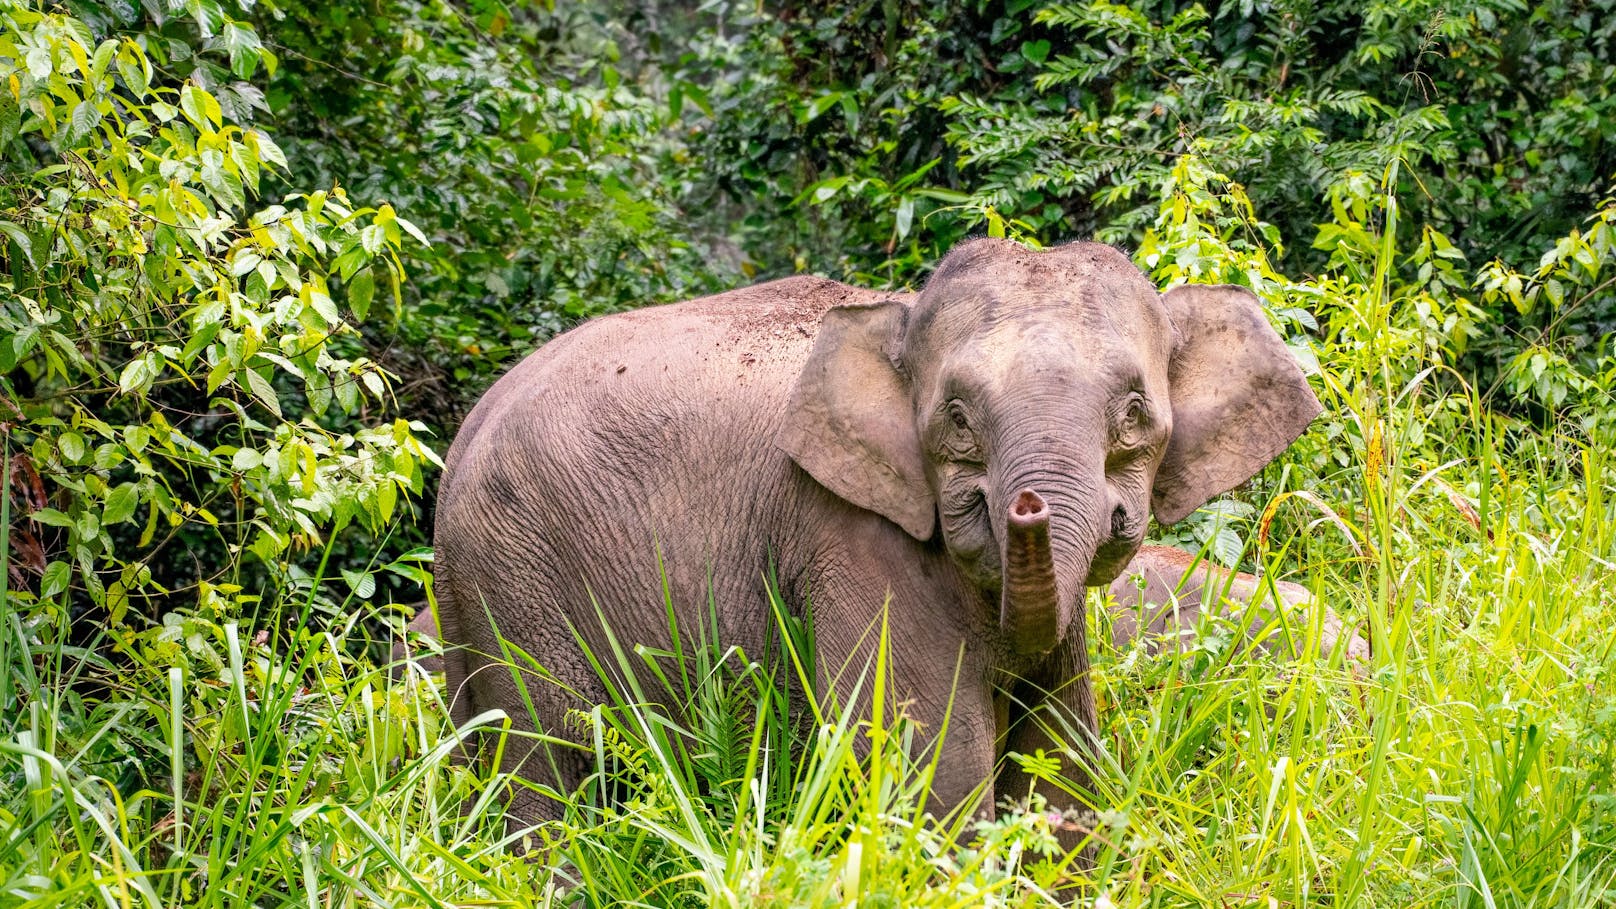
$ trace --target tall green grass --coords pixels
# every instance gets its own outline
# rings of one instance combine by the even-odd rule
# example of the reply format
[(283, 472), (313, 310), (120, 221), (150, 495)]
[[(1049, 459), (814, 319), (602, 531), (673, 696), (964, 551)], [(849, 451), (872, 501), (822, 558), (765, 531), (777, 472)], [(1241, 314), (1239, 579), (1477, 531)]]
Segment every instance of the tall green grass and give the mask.
[[(451, 759), (470, 729), (450, 728), (437, 679), (412, 670), (397, 678), (353, 655), (357, 625), (254, 639), (234, 623), (175, 617), (152, 641), (109, 660), (66, 646), (62, 621), (28, 623), (15, 611), (4, 622), (13, 705), (0, 744), (0, 903), (36, 906), (649, 905), (1045, 905), (1070, 896), (1112, 905), (1588, 906), (1615, 903), (1616, 644), (1608, 454), (1490, 417), (1474, 400), (1411, 388), (1385, 405), (1379, 500), (1358, 507), (1362, 538), (1349, 545), (1336, 523), (1294, 498), (1293, 537), (1270, 540), (1269, 560), (1312, 586), (1321, 602), (1374, 630), (1374, 662), (1356, 672), (1318, 653), (1281, 661), (1212, 619), (1187, 650), (1101, 649), (1095, 664), (1111, 773), (1103, 775), (1095, 867), (1085, 870), (1055, 848), (1048, 814), (1009, 807), (996, 823), (925, 815), (928, 774), (943, 754), (917, 752), (910, 728), (884, 693), (869, 716), (805, 695), (813, 663), (805, 629), (781, 618), (781, 653), (746, 655), (696, 633), (676, 652), (653, 652), (621, 642), (596, 658), (630, 684), (576, 720), (601, 774), (570, 798), (564, 821), (532, 830), (508, 830), (499, 812), (511, 782)], [(1434, 421), (1471, 428), (1447, 440), (1448, 466), (1417, 464), (1407, 434)], [(525, 857), (505, 847), (523, 835), (537, 848)], [(885, 667), (869, 665), (861, 683), (877, 686)], [(497, 732), (503, 718), (488, 714), (473, 725)]]

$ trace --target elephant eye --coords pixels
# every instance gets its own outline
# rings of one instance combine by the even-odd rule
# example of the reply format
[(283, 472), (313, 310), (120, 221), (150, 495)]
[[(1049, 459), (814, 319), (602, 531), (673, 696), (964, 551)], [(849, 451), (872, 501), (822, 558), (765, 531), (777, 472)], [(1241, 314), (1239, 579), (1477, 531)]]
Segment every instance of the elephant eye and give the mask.
[(942, 425), (943, 430), (940, 434), (939, 444), (946, 458), (954, 462), (976, 464), (981, 462), (981, 454), (964, 405), (958, 399), (947, 404), (946, 413), (948, 422)]
[(1131, 397), (1125, 409), (1124, 416), (1126, 423), (1133, 427), (1142, 427), (1148, 418), (1148, 409), (1143, 398), (1136, 395)]
[(962, 405), (956, 401), (949, 404), (949, 417), (954, 427), (958, 429), (968, 431), (970, 426)]
[(1124, 400), (1122, 407), (1117, 413), (1116, 426), (1116, 442), (1124, 447), (1133, 447), (1141, 442), (1141, 436), (1150, 421), (1150, 410), (1145, 398), (1139, 392), (1130, 392)]

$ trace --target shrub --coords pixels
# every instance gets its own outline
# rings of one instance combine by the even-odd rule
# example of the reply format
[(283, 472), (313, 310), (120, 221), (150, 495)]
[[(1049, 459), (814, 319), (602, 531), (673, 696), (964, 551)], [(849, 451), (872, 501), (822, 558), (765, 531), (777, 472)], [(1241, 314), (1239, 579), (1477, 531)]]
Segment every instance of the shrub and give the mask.
[[(404, 418), (387, 418), (390, 376), (357, 345), (357, 323), (399, 307), (404, 274), (398, 253), (422, 235), (390, 205), (358, 206), (341, 187), (275, 194), (279, 201), (259, 205), (288, 161), (265, 131), (238, 123), (200, 77), (170, 82), (148, 52), (150, 36), (117, 32), (97, 39), (81, 19), (15, 2), (0, 7), (0, 219), (0, 373), (4, 388), (5, 453), (23, 523), (11, 528), (17, 586), (9, 596), (25, 611), (70, 603), (75, 614), (96, 607), (111, 624), (185, 604), (233, 614), (257, 600), (254, 588), (291, 583), (303, 561), (351, 524), (377, 533), (409, 509), (436, 457)], [(275, 66), (250, 27), (227, 17), (219, 3), (191, 5), (196, 38), (243, 77)]]

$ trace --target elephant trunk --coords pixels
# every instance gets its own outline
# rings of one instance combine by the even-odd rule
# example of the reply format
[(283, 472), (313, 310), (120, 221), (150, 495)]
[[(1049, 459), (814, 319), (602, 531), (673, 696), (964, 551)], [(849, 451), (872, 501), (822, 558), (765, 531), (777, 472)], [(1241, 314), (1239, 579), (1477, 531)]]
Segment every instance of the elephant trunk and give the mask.
[(1070, 653), (1057, 661), (1073, 668), (1073, 676), (1058, 683), (1068, 687), (1063, 698), (1073, 705), (1083, 731), (1092, 738), (1098, 734), (1097, 714), (1090, 675), (1083, 574), (1067, 572), (1067, 582), (1058, 582), (1054, 556), (1050, 544), (1050, 510), (1044, 499), (1030, 488), (1023, 488), (1015, 497), (1009, 509), (1006, 522), (1000, 624), (1015, 650), (1024, 655), (1046, 654), (1057, 647), (1068, 648)]
[(1000, 623), (1016, 652), (1027, 654), (1045, 654), (1058, 643), (1064, 630), (1061, 618), (1061, 602), (1050, 545), (1050, 511), (1044, 499), (1031, 489), (1023, 489), (1016, 496), (1009, 509), (1006, 524)]

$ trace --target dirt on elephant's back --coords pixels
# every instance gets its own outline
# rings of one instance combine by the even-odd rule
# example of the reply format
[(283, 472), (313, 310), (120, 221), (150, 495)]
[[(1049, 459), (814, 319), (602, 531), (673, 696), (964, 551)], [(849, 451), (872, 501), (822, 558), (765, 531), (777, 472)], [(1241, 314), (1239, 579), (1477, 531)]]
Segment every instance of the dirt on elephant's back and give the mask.
[(874, 302), (902, 295), (854, 287), (827, 279), (810, 276), (798, 276), (756, 286), (737, 292), (742, 298), (734, 301), (734, 308), (728, 310), (731, 328), (728, 340), (735, 344), (785, 342), (814, 337), (826, 311), (840, 305)]

